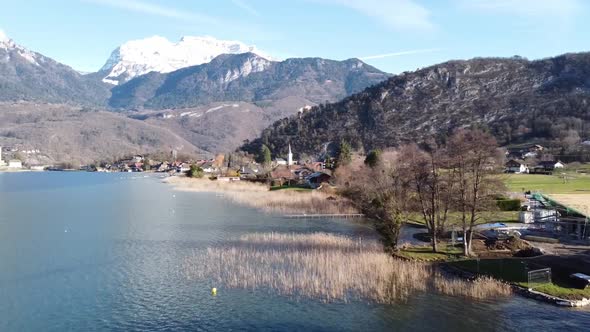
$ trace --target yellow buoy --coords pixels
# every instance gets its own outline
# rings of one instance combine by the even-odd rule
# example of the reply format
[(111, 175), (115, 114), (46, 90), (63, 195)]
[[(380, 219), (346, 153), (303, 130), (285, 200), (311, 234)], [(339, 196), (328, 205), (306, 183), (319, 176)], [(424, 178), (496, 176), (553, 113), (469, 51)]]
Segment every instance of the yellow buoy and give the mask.
[(213, 296), (214, 294), (214, 297), (217, 293), (217, 288), (212, 288), (211, 292)]

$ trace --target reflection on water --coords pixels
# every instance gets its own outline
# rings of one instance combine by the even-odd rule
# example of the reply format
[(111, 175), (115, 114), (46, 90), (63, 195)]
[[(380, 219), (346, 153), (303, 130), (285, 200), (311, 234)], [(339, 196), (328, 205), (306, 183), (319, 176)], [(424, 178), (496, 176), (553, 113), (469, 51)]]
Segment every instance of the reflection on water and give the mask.
[(247, 233), (265, 232), (330, 232), (353, 236), (373, 236), (368, 227), (337, 220), (294, 220), (261, 214), (251, 209), (233, 205), (212, 194), (175, 192), (155, 178), (137, 177), (131, 174), (43, 173), (0, 174), (0, 319), (0, 331), (189, 330), (411, 330), (499, 331), (584, 330), (590, 323), (590, 313), (585, 310), (562, 309), (516, 297), (503, 301), (473, 302), (431, 294), (419, 294), (403, 304), (389, 305), (372, 304), (359, 301), (345, 304), (293, 299), (262, 290), (219, 289), (217, 297), (210, 296), (211, 283), (188, 280), (181, 271), (182, 262), (195, 250), (218, 245)]

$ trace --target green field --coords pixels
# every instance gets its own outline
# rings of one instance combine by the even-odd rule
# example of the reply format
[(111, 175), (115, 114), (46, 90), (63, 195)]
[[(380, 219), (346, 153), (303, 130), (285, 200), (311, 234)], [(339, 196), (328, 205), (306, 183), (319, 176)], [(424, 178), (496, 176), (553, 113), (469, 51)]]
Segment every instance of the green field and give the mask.
[[(519, 211), (491, 211), (489, 212), (481, 212), (480, 216), (481, 218), (478, 224), (494, 222), (518, 222), (519, 218)], [(462, 223), (461, 214), (458, 212), (449, 212), (447, 225), (459, 225)], [(414, 224), (420, 225), (424, 225), (424, 220), (421, 214), (417, 213), (411, 213), (408, 217), (408, 222)]]
[(463, 253), (461, 248), (455, 247), (448, 245), (440, 244), (437, 253), (432, 252), (432, 246), (414, 246), (400, 250), (398, 254), (399, 256), (410, 259), (420, 261), (447, 261), (457, 259)]
[(270, 187), (270, 191), (283, 190), (300, 191), (304, 192), (308, 192), (313, 191), (313, 189), (305, 187), (295, 186), (291, 186), (285, 185), (283, 186), (274, 186)]
[(563, 175), (550, 175), (528, 174), (514, 174), (506, 175), (505, 183), (511, 191), (518, 192), (529, 191), (537, 191), (549, 194), (575, 194), (590, 193), (590, 175), (586, 174), (566, 173), (567, 180), (564, 180)]
[(579, 289), (568, 287), (566, 280), (553, 280), (553, 283), (540, 284), (533, 286), (528, 284), (527, 277), (527, 261), (523, 260), (506, 258), (498, 259), (464, 260), (447, 263), (458, 268), (478, 274), (486, 275), (525, 287), (531, 287), (535, 290), (554, 296), (567, 299), (575, 299), (590, 298), (590, 288), (584, 289)]

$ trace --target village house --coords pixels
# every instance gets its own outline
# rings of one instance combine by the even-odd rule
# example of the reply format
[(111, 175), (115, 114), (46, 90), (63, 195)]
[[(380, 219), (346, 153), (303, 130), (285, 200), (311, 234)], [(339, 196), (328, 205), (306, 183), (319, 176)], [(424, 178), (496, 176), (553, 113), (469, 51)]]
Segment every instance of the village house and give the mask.
[(529, 169), (528, 165), (524, 163), (524, 161), (514, 159), (510, 159), (505, 165), (505, 172), (508, 173), (516, 173), (518, 174), (529, 173)]
[(168, 162), (161, 162), (161, 163), (156, 165), (155, 170), (156, 168), (156, 172), (167, 172), (170, 168), (170, 166)]
[(232, 176), (221, 176), (217, 178), (218, 181), (225, 182), (233, 182), (242, 180), (239, 178), (241, 177)]
[(189, 171), (190, 169), (190, 164), (185, 162), (183, 162), (176, 165), (176, 171), (179, 173), (185, 173)]
[(296, 178), (300, 180), (303, 180), (309, 176), (316, 172), (317, 171), (306, 166), (301, 166), (303, 167), (298, 167), (297, 169), (293, 170), (293, 172)]
[(323, 171), (325, 168), (325, 163), (323, 162), (312, 162), (310, 163), (306, 163), (305, 166), (306, 167), (317, 172)]
[(331, 180), (331, 176), (329, 174), (321, 172), (317, 172), (312, 174), (306, 178), (306, 182), (311, 188), (316, 189), (322, 186), (322, 184), (327, 183)]
[(531, 144), (533, 145), (528, 145), (511, 148), (508, 149), (506, 154), (510, 158), (517, 159), (532, 158), (536, 158), (540, 156), (540, 154), (546, 149), (542, 146), (537, 144)]
[(534, 168), (536, 172), (552, 172), (557, 169), (561, 169), (565, 167), (565, 164), (560, 161), (540, 161)]
[(240, 178), (245, 179), (256, 179), (259, 170), (254, 168), (243, 166), (239, 169)]
[(0, 167), (4, 166), (6, 165), (3, 159), (2, 158), (2, 148), (0, 145)]
[(141, 162), (134, 162), (136, 163), (132, 163), (129, 167), (130, 168), (132, 172), (142, 172), (143, 170), (143, 163)]
[(198, 166), (202, 169), (204, 173), (208, 173), (209, 174), (214, 173), (218, 170), (217, 169), (214, 165), (214, 163), (210, 161), (207, 161), (199, 164), (198, 162), (197, 166)]
[(288, 166), (284, 165), (279, 165), (272, 170), (270, 174), (271, 178), (275, 184), (281, 186), (286, 184), (289, 185), (294, 184), (297, 180), (295, 175), (292, 170)]
[(9, 160), (8, 164), (8, 168), (18, 169), (22, 168), (22, 162), (20, 160), (14, 159), (13, 160)]

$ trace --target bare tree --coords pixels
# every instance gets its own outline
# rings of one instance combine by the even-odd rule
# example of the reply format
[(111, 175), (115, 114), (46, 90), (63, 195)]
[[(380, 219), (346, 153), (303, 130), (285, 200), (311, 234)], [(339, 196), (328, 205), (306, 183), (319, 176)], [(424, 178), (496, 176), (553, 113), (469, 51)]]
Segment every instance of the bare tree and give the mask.
[(410, 210), (408, 206), (411, 198), (408, 194), (411, 190), (411, 183), (407, 165), (399, 159), (399, 154), (392, 152), (382, 154), (380, 162), (372, 166), (356, 162), (349, 166), (339, 168), (336, 173), (340, 182), (346, 186), (346, 193), (363, 213), (376, 221), (376, 227), (382, 238), (385, 248), (392, 253), (397, 251), (398, 239), (402, 224), (406, 221)]
[(481, 219), (481, 213), (495, 208), (494, 194), (501, 190), (502, 184), (498, 176), (500, 172), (502, 157), (495, 139), (490, 135), (479, 130), (458, 130), (450, 139), (448, 143), (449, 156), (452, 161), (449, 171), (455, 174), (456, 186), (454, 197), (455, 208), (460, 212), (463, 237), (464, 255), (470, 256), (474, 227)]
[(432, 142), (427, 150), (422, 150), (415, 144), (409, 145), (402, 147), (400, 159), (407, 163), (407, 176), (411, 183), (413, 203), (413, 208), (420, 213), (431, 237), (431, 242), (434, 253), (438, 251), (438, 238), (444, 231), (452, 203), (452, 192), (454, 183), (453, 179), (454, 173), (448, 171), (448, 163), (445, 150)]

